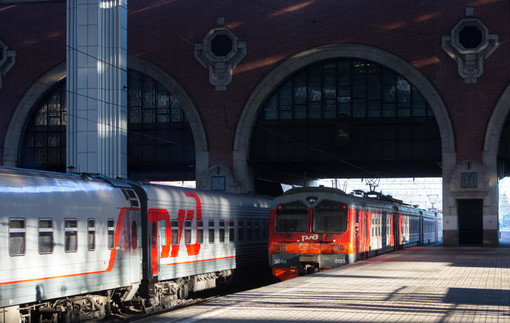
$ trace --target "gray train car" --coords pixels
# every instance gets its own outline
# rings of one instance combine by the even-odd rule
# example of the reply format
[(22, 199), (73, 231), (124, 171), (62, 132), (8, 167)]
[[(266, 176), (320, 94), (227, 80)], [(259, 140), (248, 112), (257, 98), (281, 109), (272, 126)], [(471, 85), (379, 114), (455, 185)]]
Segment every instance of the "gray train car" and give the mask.
[(157, 185), (141, 184), (86, 174), (66, 174), (0, 167), (0, 322), (73, 321), (102, 319), (111, 312), (136, 311), (151, 311), (172, 306), (180, 299), (186, 298), (189, 292), (213, 288), (219, 281), (226, 280), (237, 269), (267, 262), (267, 228), (270, 200), (262, 198)]

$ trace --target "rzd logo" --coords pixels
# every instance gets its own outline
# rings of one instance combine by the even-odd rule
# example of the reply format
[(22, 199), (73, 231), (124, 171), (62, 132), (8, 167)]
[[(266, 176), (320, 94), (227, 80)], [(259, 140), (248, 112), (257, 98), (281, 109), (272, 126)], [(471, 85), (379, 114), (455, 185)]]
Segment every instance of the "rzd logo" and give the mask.
[(302, 238), (302, 242), (309, 241), (317, 241), (319, 238), (318, 234), (315, 234), (311, 235), (303, 235)]

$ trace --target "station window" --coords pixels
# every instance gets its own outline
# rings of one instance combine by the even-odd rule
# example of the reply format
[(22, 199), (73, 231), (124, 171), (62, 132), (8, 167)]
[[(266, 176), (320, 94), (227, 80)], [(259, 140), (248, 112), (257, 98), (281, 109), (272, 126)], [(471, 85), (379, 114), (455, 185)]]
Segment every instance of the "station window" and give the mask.
[(220, 243), (224, 243), (225, 241), (225, 222), (224, 220), (220, 220), (219, 225), (219, 241)]
[(197, 244), (203, 244), (203, 225), (203, 221), (201, 220), (197, 220), (197, 231), (196, 229), (197, 237)]
[(171, 221), (171, 233), (172, 245), (176, 246), (179, 245), (179, 224), (177, 220), (173, 220), (175, 221)]
[(235, 231), (234, 225), (234, 221), (230, 221), (228, 222), (229, 228), (229, 242), (234, 242), (235, 240), (235, 236), (234, 229)]
[(110, 218), (111, 219), (107, 219), (107, 226), (108, 238), (107, 245), (110, 250), (114, 249), (115, 245), (115, 232), (114, 219)]
[(53, 223), (52, 219), (39, 219), (39, 229), (38, 244), (39, 254), (49, 254), (53, 253), (54, 246), (54, 242)]
[(77, 220), (75, 219), (66, 219), (65, 222), (65, 251), (68, 252), (76, 252), (78, 247), (78, 237)]
[(26, 236), (25, 219), (9, 219), (9, 252), (10, 256), (21, 256), (25, 254)]
[(185, 243), (186, 245), (190, 245), (191, 244), (192, 236), (192, 224), (190, 220), (186, 220), (184, 224), (185, 228), (184, 232), (185, 236)]
[(91, 251), (95, 250), (95, 243), (96, 245), (95, 236), (96, 232), (95, 231), (95, 219), (88, 219), (87, 223), (87, 227), (88, 239), (87, 237), (88, 250)]
[(209, 220), (208, 225), (209, 229), (208, 230), (209, 239), (209, 243), (212, 243), (211, 244), (215, 242), (215, 229), (214, 220)]

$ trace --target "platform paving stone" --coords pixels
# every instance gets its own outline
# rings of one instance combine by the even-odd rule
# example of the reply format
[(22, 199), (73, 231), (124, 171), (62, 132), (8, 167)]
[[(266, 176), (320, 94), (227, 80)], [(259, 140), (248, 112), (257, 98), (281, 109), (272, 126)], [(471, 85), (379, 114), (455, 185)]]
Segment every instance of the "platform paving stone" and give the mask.
[(259, 323), (280, 322), (466, 322), (510, 322), (510, 248), (466, 248), (414, 247), (378, 256), (349, 265), (243, 292), (210, 300), (199, 304), (146, 319), (139, 322), (208, 322), (255, 322)]

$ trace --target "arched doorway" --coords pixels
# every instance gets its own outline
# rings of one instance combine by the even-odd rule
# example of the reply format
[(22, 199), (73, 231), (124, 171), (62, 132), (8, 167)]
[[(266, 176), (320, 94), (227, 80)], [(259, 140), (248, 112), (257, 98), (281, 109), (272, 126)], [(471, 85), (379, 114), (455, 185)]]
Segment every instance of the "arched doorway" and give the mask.
[[(280, 108), (285, 119), (285, 107), (291, 106), (293, 135), (298, 134), (295, 129), (301, 121), (296, 122), (295, 117), (299, 109), (296, 104), (299, 94), (299, 86), (294, 85), (299, 81), (299, 73), (305, 73), (305, 81), (309, 82), (314, 73), (320, 73), (319, 82), (321, 90), (320, 98), (313, 99), (313, 95), (308, 92), (315, 87), (308, 84), (306, 91), (306, 122), (315, 123), (309, 111), (320, 111), (322, 123), (324, 114), (334, 116), (329, 111), (335, 111), (334, 117), (329, 120), (329, 129), (323, 128), (320, 123), (314, 126), (323, 133), (329, 131), (330, 144), (335, 136), (330, 133), (335, 127), (332, 122), (337, 122), (337, 117), (342, 115), (341, 111), (342, 96), (338, 96), (339, 92), (335, 92), (335, 109), (327, 107), (329, 102), (324, 86), (326, 81), (323, 77), (334, 60), (336, 70), (339, 62), (350, 62), (350, 75), (345, 74), (351, 84), (358, 82), (352, 73), (357, 70), (352, 68), (354, 61), (365, 65), (364, 84), (365, 88), (363, 95), (356, 97), (357, 93), (351, 93), (349, 104), (345, 103), (351, 109), (349, 118), (351, 122), (359, 116), (354, 114), (363, 112), (365, 120), (370, 113), (378, 114), (377, 122), (381, 122), (384, 113), (388, 113), (381, 96), (376, 108), (368, 108), (372, 93), (367, 91), (368, 74), (366, 68), (370, 65), (369, 69), (375, 67), (375, 74), (381, 81), (384, 74), (393, 75), (393, 87), (395, 91), (405, 92), (413, 106), (412, 98), (418, 99), (421, 103), (416, 103), (416, 109), (409, 107), (408, 111), (397, 112), (398, 100), (393, 102), (395, 119), (398, 112), (405, 118), (413, 117), (412, 113), (422, 114), (420, 118), (428, 119), (429, 130), (421, 147), (427, 147), (434, 142), (439, 143), (440, 147), (430, 147), (430, 152), (425, 154), (439, 158), (439, 166), (443, 167), (441, 171), (432, 166), (437, 171), (444, 173), (445, 166), (449, 169), (455, 162), (455, 150), (453, 129), (444, 103), (432, 84), (417, 69), (401, 58), (380, 49), (358, 44), (342, 44), (320, 47), (298, 54), (282, 63), (267, 75), (253, 92), (243, 110), (236, 131), (234, 146), (234, 176), (240, 183), (244, 178), (253, 179), (253, 169), (250, 164), (252, 153), (263, 156), (264, 152), (256, 151), (252, 148), (252, 142), (257, 139), (257, 118), (266, 118), (263, 111), (273, 111), (264, 109), (273, 104), (275, 92), (278, 100), (278, 122), (280, 122)], [(410, 142), (407, 148), (397, 148), (392, 152), (380, 152), (396, 155), (401, 151), (411, 156), (415, 153), (420, 154)], [(405, 134), (398, 134), (398, 122), (392, 125), (394, 138), (388, 138), (388, 146), (394, 144), (396, 139), (405, 137)], [(290, 79), (290, 105), (280, 101), (280, 91), (285, 92)], [(366, 138), (377, 137), (384, 128), (379, 124), (374, 134), (364, 132), (360, 139), (369, 142)], [(253, 191), (254, 181), (246, 180), (240, 184), (241, 191)], [(364, 108), (354, 112), (353, 108), (357, 99), (364, 100)], [(407, 124), (407, 133), (413, 132), (412, 125)], [(337, 130), (341, 127), (343, 120), (339, 120)], [(429, 121), (434, 117), (437, 125)], [(313, 72), (314, 65), (320, 72)], [(371, 147), (373, 151), (379, 147)], [(349, 162), (345, 157), (341, 160)], [(316, 103), (320, 108), (314, 107)]]
[[(182, 180), (195, 179), (197, 173), (207, 171), (207, 146), (201, 120), (193, 104), (182, 88), (170, 77), (158, 67), (134, 57), (129, 57), (128, 63), (133, 67), (129, 69), (129, 110), (128, 157), (129, 177), (160, 180)], [(65, 125), (66, 121), (65, 90), (65, 65), (61, 65), (40, 79), (45, 82), (39, 82), (27, 92), (27, 97), (22, 99), (9, 125), (5, 141), (4, 164), (8, 166), (16, 166), (61, 171), (65, 171)], [(58, 112), (61, 118), (57, 125), (53, 114)], [(35, 142), (36, 134), (43, 134)], [(38, 100), (33, 100), (35, 93)], [(58, 92), (59, 99), (55, 99)]]
[(441, 140), (439, 130), (431, 108), (417, 88), (401, 75), (386, 67), (368, 60), (353, 58), (336, 58), (321, 61), (307, 66), (291, 74), (273, 91), (265, 102), (255, 124), (251, 144), (249, 162), (256, 171), (255, 177), (278, 181), (288, 176), (292, 177), (307, 176), (313, 178), (338, 177), (441, 177)]

